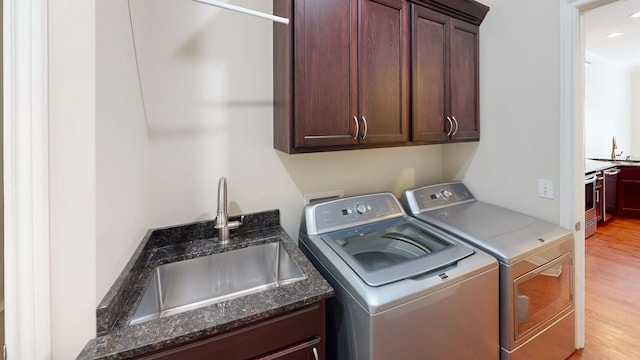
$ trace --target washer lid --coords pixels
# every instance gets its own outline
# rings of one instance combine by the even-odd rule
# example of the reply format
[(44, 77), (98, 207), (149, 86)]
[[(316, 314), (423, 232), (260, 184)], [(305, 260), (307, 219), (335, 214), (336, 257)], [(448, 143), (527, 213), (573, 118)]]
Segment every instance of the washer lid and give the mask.
[(476, 201), (419, 213), (415, 216), (424, 221), (439, 227), (487, 251), (504, 263), (513, 263), (527, 254), (549, 244), (555, 240), (564, 238), (571, 232), (558, 226), (518, 212), (480, 201)]
[(371, 286), (378, 286), (415, 276), (448, 266), (474, 253), (472, 249), (456, 241), (449, 235), (439, 230), (420, 223), (410, 217), (404, 217), (320, 235), (322, 240), (334, 250), (365, 283)]

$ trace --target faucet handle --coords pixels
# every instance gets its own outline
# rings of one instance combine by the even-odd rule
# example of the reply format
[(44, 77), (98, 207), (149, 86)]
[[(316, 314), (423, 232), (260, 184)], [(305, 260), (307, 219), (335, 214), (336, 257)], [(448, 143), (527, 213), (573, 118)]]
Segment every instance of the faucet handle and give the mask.
[(228, 222), (228, 228), (231, 229), (235, 229), (242, 225), (244, 220), (244, 215), (241, 215), (240, 219), (238, 220)]

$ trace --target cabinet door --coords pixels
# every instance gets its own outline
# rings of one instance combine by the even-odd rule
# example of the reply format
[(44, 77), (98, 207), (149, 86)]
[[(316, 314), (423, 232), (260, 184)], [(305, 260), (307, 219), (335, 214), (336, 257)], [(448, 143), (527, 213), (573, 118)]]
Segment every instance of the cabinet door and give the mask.
[(604, 207), (603, 205), (604, 212), (603, 217), (603, 221), (607, 221), (611, 219), (616, 214), (617, 206), (617, 185), (618, 181), (617, 173), (620, 171), (614, 168), (603, 171), (604, 175), (604, 188), (603, 192), (604, 196)]
[(619, 180), (618, 187), (618, 213), (623, 216), (632, 217), (640, 217), (640, 181), (636, 180)]
[(448, 77), (448, 32), (450, 17), (420, 6), (412, 5), (412, 12), (413, 16), (412, 23), (412, 104), (413, 108), (412, 125), (412, 141), (440, 142), (447, 141), (453, 130), (453, 124), (447, 120), (447, 109), (446, 104), (449, 84)]
[(359, 83), (360, 119), (360, 142), (366, 144), (382, 144), (403, 142), (408, 140), (408, 72), (409, 68), (408, 29), (408, 12), (406, 2), (402, 0), (360, 0), (359, 25), (359, 65), (360, 79)]
[(318, 336), (308, 341), (285, 348), (274, 353), (259, 357), (255, 360), (318, 360), (325, 359), (320, 347), (321, 340)]
[(479, 51), (478, 26), (452, 18), (452, 30), (450, 48), (450, 102), (451, 106), (450, 113), (456, 124), (452, 138), (456, 140), (479, 140), (479, 70), (478, 65)]
[(356, 1), (334, 0), (308, 0), (295, 2), (293, 19), (295, 51), (294, 66), (294, 120), (295, 147), (315, 147), (357, 144), (356, 123), (353, 117), (357, 115), (357, 67), (355, 44), (357, 37), (354, 19), (357, 14)]
[(158, 352), (137, 357), (135, 359), (152, 360), (182, 360), (223, 359), (298, 359), (315, 358), (316, 353), (319, 360), (325, 360), (325, 300), (321, 302), (299, 310), (216, 335), (208, 338), (162, 350)]
[(618, 176), (618, 209), (617, 214), (629, 217), (640, 217), (640, 168), (630, 167), (622, 167)]

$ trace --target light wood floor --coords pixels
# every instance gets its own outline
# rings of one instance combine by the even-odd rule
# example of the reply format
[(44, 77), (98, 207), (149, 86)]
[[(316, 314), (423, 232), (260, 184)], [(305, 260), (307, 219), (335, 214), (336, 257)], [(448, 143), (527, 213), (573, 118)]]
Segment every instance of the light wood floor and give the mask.
[(598, 233), (586, 240), (586, 261), (585, 297), (586, 307), (585, 340), (586, 344), (585, 348), (569, 357), (570, 360), (582, 359), (587, 360), (615, 360), (640, 359), (640, 220), (615, 218), (603, 225), (598, 224)]

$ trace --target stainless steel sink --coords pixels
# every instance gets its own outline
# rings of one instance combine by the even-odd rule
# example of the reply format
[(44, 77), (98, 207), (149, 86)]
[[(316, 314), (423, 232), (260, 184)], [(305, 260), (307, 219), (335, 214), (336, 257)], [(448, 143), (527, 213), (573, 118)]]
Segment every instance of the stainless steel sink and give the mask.
[(149, 283), (143, 292), (142, 298), (129, 324), (132, 325), (205, 306), (246, 295), (259, 292), (304, 279), (305, 275), (280, 242), (273, 242), (212, 255), (158, 266), (154, 271)]

